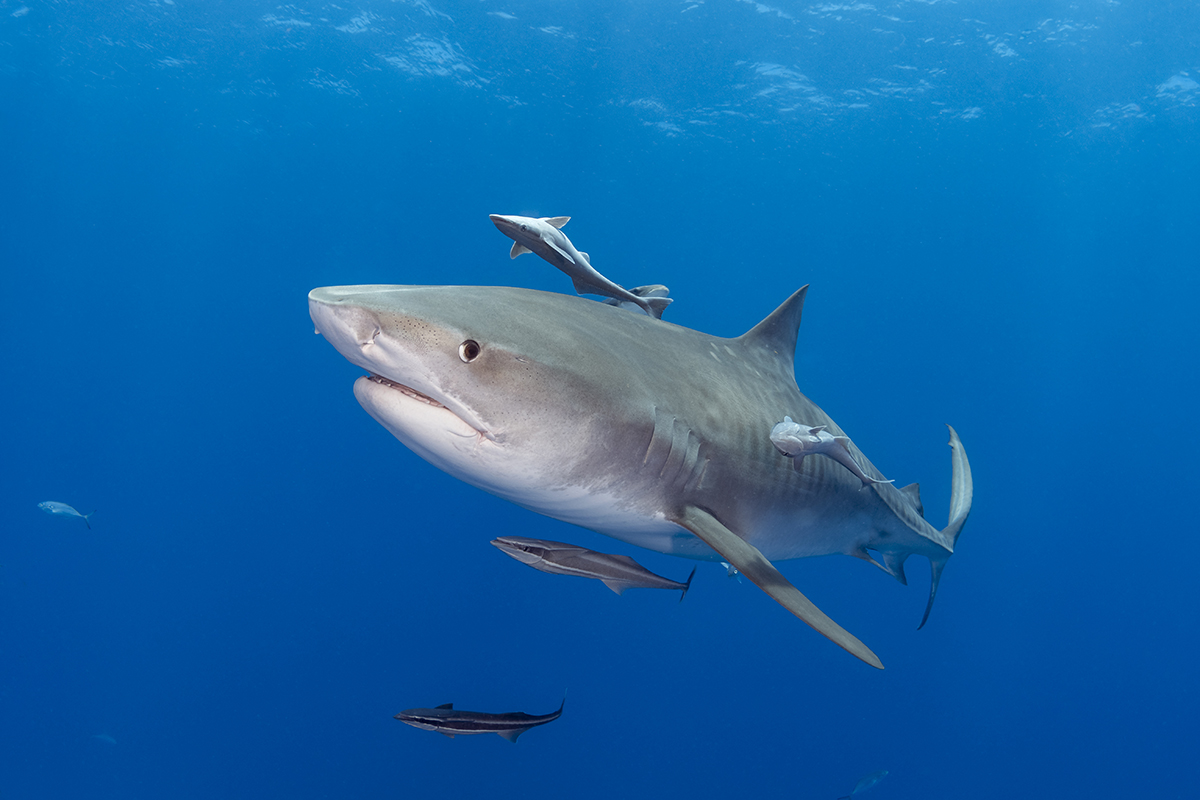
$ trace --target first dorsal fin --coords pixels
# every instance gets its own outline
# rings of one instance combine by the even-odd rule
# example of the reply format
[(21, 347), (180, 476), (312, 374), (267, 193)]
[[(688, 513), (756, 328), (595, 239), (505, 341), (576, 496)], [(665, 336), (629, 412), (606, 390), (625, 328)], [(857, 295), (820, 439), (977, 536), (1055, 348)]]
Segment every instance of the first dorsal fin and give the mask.
[(448, 709), (452, 710), (453, 708), (453, 703), (447, 703), (438, 706), (435, 708), (442, 709)]
[(807, 284), (798, 290), (774, 311), (749, 331), (738, 339), (747, 344), (760, 346), (780, 356), (792, 368), (804, 301), (808, 288)]
[(569, 216), (559, 216), (561, 217), (545, 218), (541, 220), (556, 228), (560, 229), (572, 218)]

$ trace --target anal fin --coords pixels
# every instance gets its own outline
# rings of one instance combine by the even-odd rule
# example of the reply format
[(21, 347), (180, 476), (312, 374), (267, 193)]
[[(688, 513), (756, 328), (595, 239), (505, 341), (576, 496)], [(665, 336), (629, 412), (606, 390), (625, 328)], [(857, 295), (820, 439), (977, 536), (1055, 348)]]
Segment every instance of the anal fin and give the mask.
[(691, 532), (710, 546), (727, 561), (774, 599), (807, 624), (850, 653), (871, 666), (883, 669), (881, 661), (868, 647), (822, 612), (785, 578), (758, 549), (738, 536), (709, 513), (692, 505), (685, 509), (680, 519), (673, 520)]
[(602, 580), (602, 583), (614, 592), (620, 596), (628, 588), (630, 588), (630, 584), (622, 581), (614, 580)]
[(498, 735), (515, 744), (519, 736), (529, 729), (527, 728), (520, 728), (508, 730), (497, 731)]

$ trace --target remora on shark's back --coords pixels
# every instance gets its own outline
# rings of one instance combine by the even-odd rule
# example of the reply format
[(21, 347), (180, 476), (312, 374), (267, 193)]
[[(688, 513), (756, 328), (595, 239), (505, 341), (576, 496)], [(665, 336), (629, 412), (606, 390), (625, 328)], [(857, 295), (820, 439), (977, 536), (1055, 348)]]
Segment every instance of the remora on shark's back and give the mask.
[(588, 254), (577, 250), (569, 239), (560, 229), (570, 220), (569, 216), (549, 218), (535, 218), (518, 216), (490, 215), (491, 220), (499, 230), (514, 241), (509, 256), (514, 259), (525, 252), (533, 252), (571, 277), (578, 294), (597, 294), (640, 307), (650, 316), (660, 319), (664, 310), (672, 301), (667, 295), (666, 287), (659, 285), (640, 287), (648, 292), (644, 296), (625, 289), (599, 273), (591, 264)]
[(679, 582), (657, 575), (639, 564), (629, 556), (602, 553), (567, 543), (523, 537), (503, 536), (490, 541), (498, 549), (522, 563), (546, 573), (598, 579), (618, 595), (630, 588), (650, 588), (681, 590), (680, 602), (688, 591), (695, 569), (685, 582)]
[[(914, 552), (930, 559), (932, 575), (926, 620), (943, 570), (971, 508), (971, 468), (957, 434), (950, 429), (953, 471), (949, 526), (939, 531), (925, 521), (915, 484), (902, 490), (882, 481), (866, 486), (844, 466), (828, 458), (806, 458), (796, 467), (773, 446), (768, 434), (784, 414), (844, 437), (834, 421), (799, 391), (794, 378), (794, 352), (806, 286), (747, 333), (729, 340), (576, 297), (508, 287), (374, 285), (317, 288), (308, 297), (315, 328), (347, 359), (371, 373), (355, 381), (355, 397), (372, 416), (415, 453), (455, 477), (532, 510), (656, 551), (705, 560), (724, 560), (815, 629), (872, 666), (883, 667), (872, 651), (816, 608), (768, 561), (841, 553), (867, 560), (905, 583), (904, 562)], [(885, 479), (853, 442), (844, 445), (864, 475), (877, 482)]]

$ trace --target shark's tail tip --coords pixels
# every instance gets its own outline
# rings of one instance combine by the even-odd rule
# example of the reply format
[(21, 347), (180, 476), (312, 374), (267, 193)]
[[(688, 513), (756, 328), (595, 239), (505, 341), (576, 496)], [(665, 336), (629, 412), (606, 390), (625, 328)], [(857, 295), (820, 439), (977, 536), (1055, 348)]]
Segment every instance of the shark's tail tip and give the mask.
[(950, 437), (948, 443), (952, 450), (952, 486), (948, 526), (941, 531), (943, 541), (948, 542), (946, 555), (941, 558), (930, 558), (931, 572), (931, 582), (930, 593), (924, 615), (918, 629), (922, 629), (928, 619), (938, 587), (942, 571), (954, 547), (971, 510), (973, 499), (973, 480), (969, 462), (960, 438), (953, 426), (947, 424)]

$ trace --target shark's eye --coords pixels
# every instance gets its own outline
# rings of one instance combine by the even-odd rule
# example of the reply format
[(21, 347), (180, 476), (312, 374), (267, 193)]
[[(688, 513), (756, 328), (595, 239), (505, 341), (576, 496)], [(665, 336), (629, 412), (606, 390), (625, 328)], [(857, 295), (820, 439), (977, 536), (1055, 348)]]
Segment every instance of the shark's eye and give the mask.
[(461, 360), (466, 363), (474, 361), (480, 354), (482, 349), (479, 343), (473, 339), (468, 339), (461, 344), (458, 351)]

